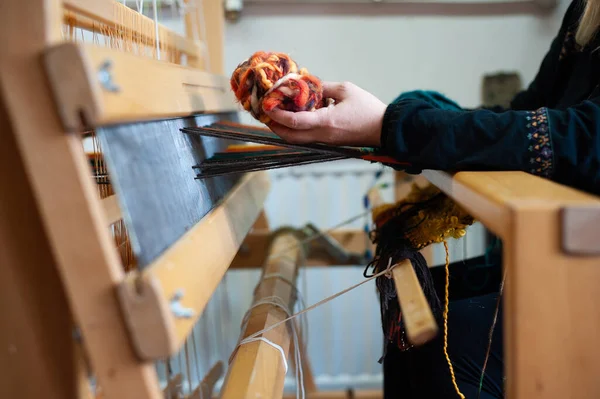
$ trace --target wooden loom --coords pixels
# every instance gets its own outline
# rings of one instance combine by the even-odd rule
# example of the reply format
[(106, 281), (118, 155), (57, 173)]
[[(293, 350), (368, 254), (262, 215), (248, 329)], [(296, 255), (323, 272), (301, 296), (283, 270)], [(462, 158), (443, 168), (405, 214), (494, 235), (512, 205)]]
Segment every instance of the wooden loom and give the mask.
[[(82, 145), (82, 131), (91, 128), (204, 114), (228, 116), (236, 110), (223, 77), (221, 1), (205, 2), (208, 60), (198, 42), (190, 39), (199, 14), (186, 13), (187, 39), (159, 27), (162, 60), (92, 44), (74, 43), (63, 38), (63, 25), (101, 32), (117, 42), (133, 42), (149, 51), (156, 45), (154, 23), (132, 13), (113, 0), (8, 1), (3, 2), (0, 30), (4, 39), (0, 62), (2, 96), (0, 161), (3, 172), (0, 193), (0, 298), (2, 316), (0, 370), (0, 397), (47, 398), (91, 397), (84, 365), (87, 358), (106, 398), (163, 398), (154, 363), (177, 352), (185, 343), (193, 325), (245, 239), (264, 244), (265, 235), (247, 235), (260, 212), (269, 185), (263, 173), (241, 177), (211, 211), (141, 270), (125, 273), (126, 257), (121, 255), (107, 226), (121, 223), (122, 198), (113, 195), (100, 199)], [(595, 238), (600, 217), (599, 199), (523, 173), (446, 173), (427, 170), (423, 175), (450, 195), (505, 241), (507, 382), (509, 398), (599, 397), (596, 374), (600, 366), (600, 343), (595, 339), (600, 323), (600, 312), (592, 302), (600, 274), (600, 256)], [(244, 397), (255, 391), (280, 396), (284, 377), (280, 355), (259, 341), (240, 348), (228, 371), (222, 397)], [(291, 304), (290, 289), (275, 278), (261, 282), (255, 300), (272, 293)], [(244, 336), (284, 317), (279, 310), (267, 306), (267, 315), (254, 311)], [(298, 263), (273, 259), (261, 260), (268, 270), (294, 275)], [(218, 365), (190, 396), (209, 391), (219, 371)], [(272, 339), (290, 351), (290, 334), (283, 329), (272, 331)], [(171, 311), (174, 301), (195, 315), (179, 318)], [(265, 384), (250, 384), (247, 376), (255, 370)], [(74, 325), (81, 331), (82, 347), (71, 338)], [(313, 397), (341, 397), (336, 394), (314, 392)], [(277, 368), (264, 367), (266, 359), (280, 363)], [(165, 390), (178, 383), (174, 378)], [(285, 234), (280, 240), (294, 240)]]

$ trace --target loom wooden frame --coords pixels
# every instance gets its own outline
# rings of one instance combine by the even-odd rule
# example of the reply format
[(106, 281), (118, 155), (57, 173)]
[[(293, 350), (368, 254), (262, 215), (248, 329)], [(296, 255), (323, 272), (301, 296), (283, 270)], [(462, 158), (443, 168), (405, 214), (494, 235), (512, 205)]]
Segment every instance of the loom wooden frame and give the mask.
[[(0, 281), (0, 303), (4, 321), (11, 328), (0, 328), (0, 342), (6, 350), (0, 351), (0, 374), (7, 382), (0, 385), (0, 397), (41, 397), (50, 398), (90, 397), (82, 366), (84, 356), (88, 358), (108, 398), (161, 398), (162, 394), (152, 363), (139, 359), (130, 329), (135, 323), (123, 316), (123, 307), (115, 291), (127, 280), (106, 228), (107, 221), (89, 174), (89, 167), (77, 133), (67, 133), (56, 105), (56, 82), (49, 81), (39, 59), (48, 49), (60, 44), (64, 2), (7, 0), (0, 16), (0, 35), (7, 38), (0, 62), (1, 85), (0, 130), (3, 140), (0, 150), (0, 164), (6, 176), (0, 181), (0, 266), (3, 277)], [(426, 170), (425, 176), (455, 199), (505, 241), (506, 294), (506, 338), (507, 398), (600, 397), (595, 371), (600, 367), (600, 346), (594, 334), (600, 326), (600, 314), (590, 299), (600, 279), (600, 260), (597, 255), (567, 254), (561, 249), (562, 215), (565, 211), (585, 207), (596, 211), (600, 206), (598, 198), (523, 173), (511, 172), (465, 172), (454, 175)], [(222, 61), (222, 48), (212, 46), (210, 66), (217, 74)], [(71, 339), (73, 325), (78, 325), (84, 338), (83, 351)], [(221, 229), (214, 237), (224, 234), (234, 243), (242, 236)], [(220, 1), (214, 1), (204, 13), (219, 11)], [(249, 201), (248, 212), (258, 214), (256, 203)], [(146, 120), (166, 116), (157, 114), (139, 117)], [(223, 258), (220, 271), (227, 270), (228, 260)], [(31, 29), (23, 29), (19, 21), (28, 21)], [(119, 122), (120, 116), (98, 120)], [(156, 306), (164, 306), (167, 298), (163, 296)], [(221, 17), (210, 25), (223, 24)]]
[[(533, 398), (598, 397), (600, 393), (596, 372), (600, 366), (600, 346), (595, 335), (600, 327), (600, 310), (591, 298), (600, 280), (600, 256), (587, 254), (569, 254), (562, 248), (561, 237), (567, 234), (581, 234), (581, 230), (562, 231), (570, 227), (560, 216), (566, 210), (585, 209), (595, 216), (600, 208), (600, 198), (521, 172), (462, 172), (453, 174), (437, 171), (424, 171), (424, 176), (454, 199), (495, 234), (502, 238), (504, 245), (504, 267), (506, 278), (504, 294), (506, 397), (512, 399)], [(588, 232), (592, 233), (595, 229), (588, 226)]]
[[(119, 217), (118, 201), (114, 198), (99, 200), (79, 134), (71, 130), (81, 126), (65, 124), (65, 115), (73, 116), (78, 104), (69, 103), (69, 97), (92, 101), (79, 104), (92, 109), (111, 109), (112, 103), (101, 96), (78, 96), (99, 91), (89, 69), (85, 69), (86, 57), (102, 56), (115, 57), (117, 68), (149, 68), (182, 85), (192, 78), (213, 90), (227, 91), (222, 69), (222, 1), (211, 1), (204, 10), (214, 30), (209, 41), (210, 67), (217, 75), (133, 57), (113, 51), (63, 43), (61, 30), (65, 7), (72, 11), (74, 4), (87, 11), (86, 18), (107, 18), (106, 11), (116, 3), (111, 0), (20, 1), (10, 0), (4, 3), (0, 21), (2, 37), (11, 38), (3, 43), (3, 55), (0, 59), (1, 95), (0, 120), (3, 140), (1, 164), (11, 175), (0, 183), (0, 235), (3, 278), (0, 283), (4, 320), (11, 327), (0, 329), (0, 342), (10, 350), (1, 352), (0, 375), (9, 379), (0, 384), (0, 397), (39, 397), (52, 398), (92, 397), (83, 364), (88, 360), (107, 398), (162, 398), (162, 393), (153, 363), (154, 356), (173, 354), (190, 330), (191, 321), (179, 322), (168, 312), (172, 284), (192, 286), (201, 293), (184, 297), (183, 304), (199, 315), (260, 211), (269, 186), (265, 173), (247, 175), (219, 205), (138, 277), (124, 272), (107, 227), (108, 223)], [(226, 112), (233, 108), (218, 101), (208, 108), (194, 105), (183, 110), (169, 109), (159, 114), (144, 110), (143, 97), (128, 96), (120, 105), (132, 111), (130, 121), (172, 117), (203, 112)], [(206, 269), (190, 266), (206, 262), (196, 244), (200, 235), (206, 238), (200, 249), (216, 251)], [(97, 117), (86, 120), (92, 124), (124, 122), (126, 118)], [(74, 68), (56, 59), (70, 52), (82, 57), (69, 59), (78, 65)], [(78, 326), (84, 349), (80, 351), (72, 339), (74, 326)], [(178, 86), (177, 93), (165, 93), (171, 101), (186, 101)], [(246, 214), (244, 220), (230, 220), (231, 207)], [(67, 76), (51, 69), (65, 67), (75, 75)], [(140, 328), (154, 322), (150, 333), (142, 334)], [(207, 95), (203, 88), (186, 96)], [(194, 42), (182, 37), (177, 43), (188, 43), (194, 49)], [(140, 284), (137, 291), (130, 289), (135, 278)], [(18, 24), (25, 20), (32, 26), (25, 29)], [(34, 242), (35, 252), (26, 248)], [(171, 270), (165, 277), (165, 267)]]

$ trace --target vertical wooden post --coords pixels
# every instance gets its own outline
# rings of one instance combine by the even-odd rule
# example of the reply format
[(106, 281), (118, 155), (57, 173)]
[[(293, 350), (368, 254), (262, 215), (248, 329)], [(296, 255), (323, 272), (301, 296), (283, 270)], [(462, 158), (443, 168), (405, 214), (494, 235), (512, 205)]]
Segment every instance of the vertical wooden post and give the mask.
[[(198, 41), (202, 46), (206, 46), (206, 37), (202, 36), (201, 24), (205, 23), (201, 17), (200, 2), (203, 0), (185, 0), (185, 4), (190, 8), (186, 12), (184, 18), (186, 37), (192, 40)], [(205, 60), (203, 52), (201, 51), (195, 55), (195, 58), (188, 59), (188, 65), (191, 67), (201, 69), (206, 69), (208, 65)]]
[(509, 236), (504, 238), (504, 257), (507, 270), (504, 300), (505, 304), (505, 359), (507, 382), (507, 398), (514, 399), (545, 398), (600, 398), (600, 384), (597, 379), (600, 368), (600, 341), (597, 336), (600, 329), (600, 308), (597, 302), (600, 279), (600, 257), (568, 256), (561, 251), (559, 241), (561, 225), (557, 208), (537, 202), (533, 205), (525, 204), (516, 206), (513, 210)]
[(209, 58), (209, 72), (216, 74), (225, 74), (224, 59), (224, 44), (225, 26), (224, 5), (223, 0), (207, 0), (203, 2), (204, 12), (204, 21), (206, 28), (207, 35), (205, 41), (208, 48)]
[(77, 397), (76, 371), (72, 335), (72, 321), (68, 304), (63, 289), (33, 196), (27, 180), (3, 105), (0, 100), (0, 191), (0, 316), (0, 398), (30, 398), (69, 399)]

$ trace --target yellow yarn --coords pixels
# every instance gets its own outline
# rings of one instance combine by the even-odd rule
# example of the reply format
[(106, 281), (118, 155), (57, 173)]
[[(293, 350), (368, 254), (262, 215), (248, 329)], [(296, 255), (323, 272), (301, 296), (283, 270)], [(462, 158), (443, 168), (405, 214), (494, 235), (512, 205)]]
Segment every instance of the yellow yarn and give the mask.
[(406, 222), (411, 225), (418, 227), (408, 230), (404, 238), (408, 240), (415, 249), (421, 249), (431, 244), (444, 242), (447, 238), (462, 238), (466, 233), (466, 228), (474, 223), (474, 218), (471, 216), (454, 201), (443, 193), (435, 186), (430, 184), (424, 187), (413, 184), (411, 191), (405, 199), (395, 204), (384, 204), (372, 209), (372, 219), (377, 226), (381, 226), (393, 217), (410, 209), (414, 206), (428, 200), (432, 200), (431, 204), (418, 211), (419, 212)]
[(457, 384), (451, 360), (447, 351), (448, 341), (448, 323), (449, 301), (449, 253), (447, 241), (443, 241), (444, 246), (446, 254), (445, 273), (446, 273), (445, 290), (445, 304), (443, 316), (444, 326), (444, 352), (449, 368), (452, 382), (457, 393), (462, 399), (465, 399), (465, 397), (461, 392)]
[(407, 228), (402, 238), (408, 240), (411, 246), (417, 250), (421, 249), (433, 243), (443, 243), (446, 251), (446, 259), (445, 270), (446, 274), (444, 310), (443, 314), (444, 330), (444, 354), (448, 364), (453, 385), (460, 398), (465, 399), (458, 386), (451, 361), (447, 350), (448, 344), (449, 281), (449, 253), (447, 239), (463, 237), (466, 233), (466, 228), (474, 223), (475, 219), (471, 216), (454, 201), (443, 193), (435, 186), (431, 184), (424, 187), (413, 184), (411, 192), (405, 199), (395, 204), (386, 204), (376, 207), (372, 210), (372, 218), (376, 226), (380, 227), (395, 217), (418, 205), (421, 209), (403, 221), (408, 226), (414, 226), (414, 228)]

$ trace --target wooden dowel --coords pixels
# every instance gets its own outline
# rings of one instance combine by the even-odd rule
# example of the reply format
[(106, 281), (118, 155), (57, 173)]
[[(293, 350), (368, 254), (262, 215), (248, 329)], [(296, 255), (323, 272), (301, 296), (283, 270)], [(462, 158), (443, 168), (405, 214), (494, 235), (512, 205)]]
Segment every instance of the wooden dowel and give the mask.
[[(405, 259), (394, 266), (392, 273), (405, 326), (408, 340), (414, 345), (418, 346), (423, 344), (434, 338), (439, 329), (436, 322), (431, 309), (420, 284), (410, 260)], [(377, 188), (369, 191), (368, 196), (371, 206), (378, 206), (384, 203)]]
[[(293, 337), (289, 322), (278, 326), (262, 334), (264, 338), (281, 348), (285, 359), (277, 348), (264, 341), (249, 342), (238, 347), (231, 361), (221, 392), (221, 399), (268, 398), (282, 397), (289, 353), (292, 346)], [(242, 340), (253, 334), (287, 318), (288, 314), (281, 308), (270, 303), (255, 305), (260, 301), (275, 297), (291, 311), (296, 298), (294, 285), (296, 280), (298, 264), (301, 258), (299, 240), (293, 235), (289, 233), (284, 233), (274, 238), (270, 251), (270, 256), (265, 265), (263, 278), (257, 287), (254, 298), (253, 305), (249, 313), (246, 325), (241, 335)], [(265, 275), (279, 276), (271, 278), (264, 278)]]
[(398, 263), (392, 271), (392, 273), (403, 318), (406, 329), (408, 340), (414, 345), (418, 346), (426, 343), (435, 337), (439, 329), (410, 260), (406, 259)]

